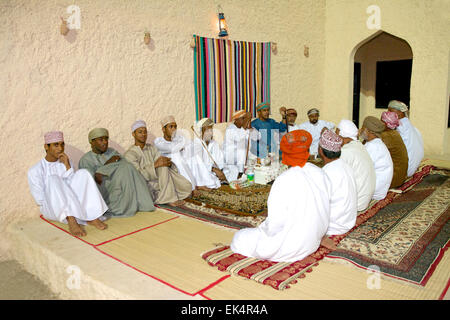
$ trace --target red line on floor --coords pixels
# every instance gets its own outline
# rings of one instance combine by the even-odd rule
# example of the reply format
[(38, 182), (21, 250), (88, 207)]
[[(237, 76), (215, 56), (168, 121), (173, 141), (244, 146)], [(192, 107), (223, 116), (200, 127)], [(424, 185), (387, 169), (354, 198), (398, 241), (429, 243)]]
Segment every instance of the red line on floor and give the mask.
[(439, 300), (443, 300), (445, 296), (450, 285), (450, 279), (449, 279), (445, 288), (441, 294), (439, 298)]
[(230, 275), (225, 276), (213, 282), (204, 288), (194, 293), (190, 293), (183, 290), (157, 277), (140, 270), (125, 262), (105, 252), (97, 247), (106, 243), (123, 237), (158, 225), (175, 219), (180, 217), (177, 216), (150, 226), (143, 228), (122, 236), (112, 239), (96, 245), (88, 242), (80, 238), (75, 236), (66, 230), (56, 225), (43, 217), (43, 215), (40, 215), (40, 218), (51, 225), (73, 237), (89, 245), (95, 249), (99, 252), (129, 267), (134, 270), (152, 278), (180, 292), (189, 296), (193, 296), (197, 295), (197, 294), (206, 299), (211, 300), (211, 298), (203, 295), (203, 292), (211, 288), (222, 281), (229, 277)]
[(198, 295), (208, 300), (212, 300), (212, 299), (208, 297), (201, 293)]
[(83, 239), (72, 234), (68, 231), (56, 225), (50, 221), (45, 218), (41, 214), (40, 218), (51, 225), (75, 238), (80, 240), (85, 243), (92, 246), (96, 247), (121, 238), (130, 235), (150, 228), (175, 219), (179, 218), (178, 216), (162, 221), (153, 225), (142, 228), (129, 233), (109, 240), (102, 242), (98, 244), (94, 244), (84, 240)]
[[(440, 249), (438, 255), (430, 266), (421, 283), (421, 285), (425, 286), (429, 279), (432, 275), (437, 267), (437, 266), (443, 257), (445, 253), (445, 252), (448, 248), (450, 243), (449, 240), (444, 247)], [(422, 251), (423, 252), (425, 249), (422, 250)]]
[(190, 218), (203, 221), (209, 223), (219, 225), (230, 229), (239, 230), (239, 228), (238, 227), (234, 227), (223, 224), (222, 224), (218, 222), (211, 221), (203, 218), (193, 216), (180, 212), (167, 208), (163, 208), (156, 205), (156, 207), (157, 207), (162, 210), (165, 210), (179, 214), (180, 214), (189, 218)]
[(156, 280), (180, 292), (190, 296), (195, 296), (195, 293), (193, 294), (185, 291), (163, 280), (149, 274), (132, 266), (129, 264), (109, 254), (96, 247), (94, 247), (96, 250), (103, 254), (133, 269), (134, 270), (139, 272)]
[(202, 294), (206, 291), (210, 289), (224, 280), (230, 277), (232, 275), (226, 275), (222, 277), (214, 282), (213, 282), (204, 288), (195, 293), (194, 295), (197, 294)]
[(71, 236), (91, 246), (93, 246), (95, 245), (91, 243), (84, 240), (79, 237), (76, 236), (72, 234), (68, 231), (64, 229), (59, 227), (53, 223), (43, 217), (43, 215), (41, 215), (40, 218), (46, 222), (60, 230), (61, 230)]
[(150, 226), (142, 228), (124, 235), (108, 240), (103, 242), (99, 244), (93, 245), (96, 247), (113, 241), (124, 237), (141, 231), (148, 229), (153, 227), (170, 221), (175, 219), (180, 218), (177, 216), (160, 222)]

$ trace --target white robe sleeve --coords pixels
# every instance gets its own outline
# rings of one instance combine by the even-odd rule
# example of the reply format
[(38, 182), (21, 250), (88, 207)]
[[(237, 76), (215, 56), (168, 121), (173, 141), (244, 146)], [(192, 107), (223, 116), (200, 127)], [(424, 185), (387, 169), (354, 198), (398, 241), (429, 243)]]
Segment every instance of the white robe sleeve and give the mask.
[(222, 170), (224, 167), (224, 155), (222, 150), (219, 145), (216, 141), (213, 141), (209, 144), (211, 145), (210, 152), (216, 163), (219, 169)]
[(75, 172), (74, 168), (73, 163), (70, 159), (69, 161), (70, 165), (70, 168), (63, 173), (62, 178), (65, 179), (70, 179), (73, 175)]
[(169, 154), (178, 152), (182, 151), (185, 147), (186, 146), (186, 142), (185, 138), (181, 135), (176, 135), (178, 136), (174, 137), (172, 141), (167, 141), (163, 138), (161, 138), (155, 139), (155, 145), (159, 151), (163, 154)]
[(28, 181), (31, 193), (36, 203), (40, 206), (44, 205), (45, 196), (44, 192), (45, 188), (44, 179), (42, 170), (38, 167), (33, 167), (35, 168), (31, 168), (28, 172)]
[(249, 130), (248, 129), (249, 134), (249, 138), (252, 140), (260, 140), (262, 137), (261, 132), (258, 130), (254, 128), (253, 128)]

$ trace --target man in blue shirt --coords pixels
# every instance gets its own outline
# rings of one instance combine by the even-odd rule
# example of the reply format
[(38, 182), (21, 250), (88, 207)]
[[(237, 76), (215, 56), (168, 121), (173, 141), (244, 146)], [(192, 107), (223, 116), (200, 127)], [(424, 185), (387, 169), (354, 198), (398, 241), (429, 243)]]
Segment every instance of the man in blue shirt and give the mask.
[[(257, 110), (258, 118), (251, 122), (251, 126), (256, 129), (261, 133), (261, 138), (257, 141), (252, 141), (250, 151), (259, 158), (264, 158), (268, 156), (268, 152), (274, 152), (279, 151), (280, 133), (285, 132), (286, 130), (286, 124), (282, 122), (277, 122), (273, 119), (269, 118), (270, 114), (270, 103), (264, 102), (257, 105)], [(283, 120), (285, 123), (286, 109), (285, 107), (280, 108), (280, 113), (283, 118)]]

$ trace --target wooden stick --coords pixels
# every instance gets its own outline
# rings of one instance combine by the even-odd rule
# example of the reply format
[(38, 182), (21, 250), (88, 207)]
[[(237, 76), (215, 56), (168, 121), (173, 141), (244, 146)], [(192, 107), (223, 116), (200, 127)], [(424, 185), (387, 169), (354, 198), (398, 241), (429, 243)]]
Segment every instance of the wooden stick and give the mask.
[[(285, 114), (285, 123), (287, 128), (286, 129), (286, 134), (289, 133), (289, 126), (287, 120), (287, 109), (285, 108), (286, 109)], [(283, 114), (282, 117), (282, 121), (280, 122), (283, 122)]]
[[(198, 135), (194, 129), (192, 125), (191, 128), (197, 138), (200, 140), (203, 147), (209, 156), (211, 160), (212, 160), (214, 165), (220, 170), (219, 167), (210, 153), (206, 146), (204, 141)], [(229, 183), (227, 179), (225, 177), (225, 181), (228, 183)]]
[[(246, 152), (246, 156), (244, 166), (248, 165), (247, 164), (248, 154), (249, 150), (250, 136), (250, 129), (249, 131), (249, 135), (247, 143)], [(251, 123), (251, 118), (250, 121)], [(246, 129), (248, 129), (247, 127)]]

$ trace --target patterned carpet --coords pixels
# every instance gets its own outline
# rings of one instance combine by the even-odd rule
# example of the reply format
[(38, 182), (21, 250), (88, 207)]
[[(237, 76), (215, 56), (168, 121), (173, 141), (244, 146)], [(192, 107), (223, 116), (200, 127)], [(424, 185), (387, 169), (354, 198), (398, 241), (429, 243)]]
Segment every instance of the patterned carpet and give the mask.
[(405, 193), (396, 195), (390, 204), (383, 208), (340, 241), (337, 250), (328, 255), (329, 258), (342, 258), (364, 268), (372, 268), (376, 266), (382, 274), (424, 286), (449, 244), (450, 230), (449, 218), (450, 214), (449, 202), (450, 196), (450, 171), (434, 168), (423, 179), (423, 180)]
[(196, 205), (196, 204), (187, 202), (185, 205), (175, 207), (167, 205), (158, 204), (157, 207), (173, 212), (191, 217), (200, 220), (205, 221), (232, 229), (240, 229), (248, 227), (255, 227), (265, 220), (268, 214), (264, 213), (257, 216), (241, 216), (223, 210), (211, 208), (204, 205)]
[(235, 229), (258, 226), (267, 216), (267, 200), (270, 190), (270, 185), (260, 185), (256, 184), (241, 190), (236, 190), (224, 185), (217, 189), (209, 191), (200, 191), (197, 197), (187, 199), (184, 205), (177, 207), (166, 205), (157, 205), (158, 207), (195, 218)]
[[(174, 212), (235, 229), (240, 229), (248, 227), (256, 227), (267, 218), (267, 201), (271, 187), (271, 183), (266, 185), (256, 184), (252, 186), (237, 190), (231, 188), (227, 185), (223, 185), (219, 188), (208, 191), (200, 191), (198, 196), (186, 199), (186, 204), (179, 207), (174, 207), (167, 205), (156, 205), (158, 207)], [(320, 159), (308, 161), (322, 168), (324, 162)]]
[(267, 201), (271, 187), (271, 185), (254, 184), (248, 187), (236, 190), (227, 185), (223, 185), (219, 188), (208, 191), (198, 191), (199, 195), (186, 199), (189, 202), (199, 205), (206, 205), (207, 207), (217, 209), (242, 216), (257, 216), (264, 213), (267, 209)]

